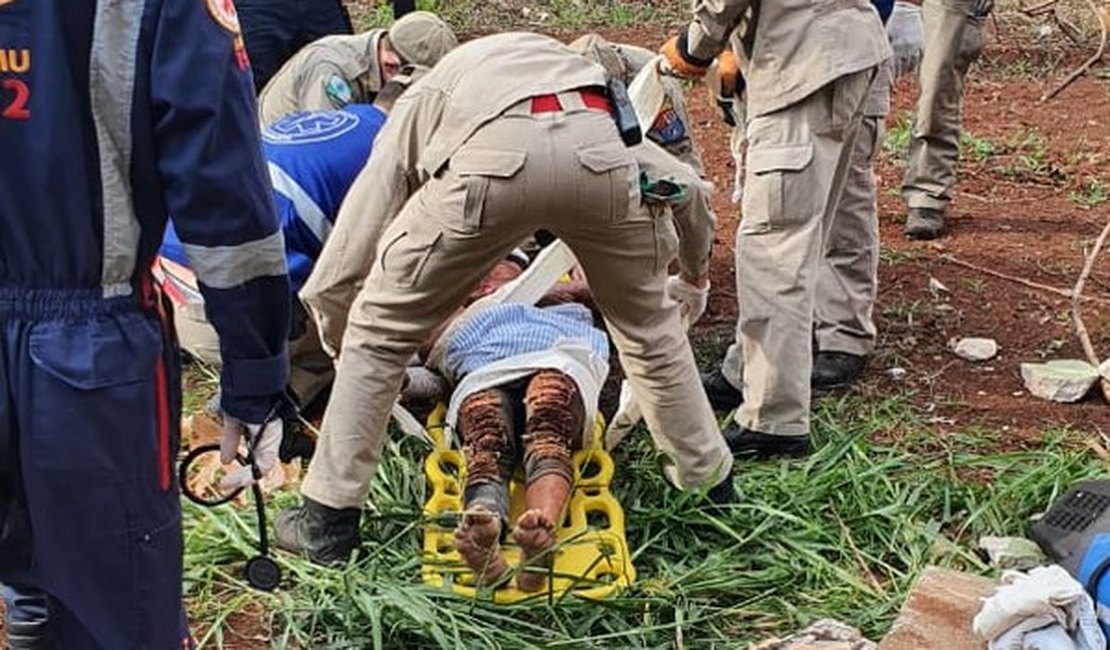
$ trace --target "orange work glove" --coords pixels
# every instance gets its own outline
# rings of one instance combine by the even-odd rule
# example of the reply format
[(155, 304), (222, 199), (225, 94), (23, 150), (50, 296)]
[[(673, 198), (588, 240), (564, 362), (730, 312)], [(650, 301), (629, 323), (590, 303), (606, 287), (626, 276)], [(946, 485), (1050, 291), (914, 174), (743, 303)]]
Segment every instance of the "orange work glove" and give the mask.
[(693, 79), (700, 79), (706, 74), (709, 64), (691, 58), (686, 51), (686, 39), (684, 34), (679, 36), (673, 37), (664, 43), (660, 50), (666, 61), (671, 73), (684, 78)]
[(730, 49), (727, 49), (718, 56), (718, 73), (720, 78), (722, 95), (726, 97), (733, 97), (737, 95), (737, 90), (742, 88), (742, 79), (737, 58)]

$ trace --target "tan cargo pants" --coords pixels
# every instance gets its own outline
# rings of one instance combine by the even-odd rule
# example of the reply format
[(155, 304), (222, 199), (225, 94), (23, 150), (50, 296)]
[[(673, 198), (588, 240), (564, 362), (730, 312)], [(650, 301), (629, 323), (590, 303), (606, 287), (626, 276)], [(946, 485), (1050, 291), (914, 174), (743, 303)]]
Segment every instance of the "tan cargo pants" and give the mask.
[(480, 278), (524, 237), (543, 227), (568, 243), (584, 268), (596, 302), (607, 323), (654, 440), (673, 463), (673, 476), (682, 488), (716, 484), (730, 470), (732, 459), (700, 383), (689, 343), (681, 326), (678, 305), (667, 297), (664, 287), (668, 264), (675, 256), (677, 244), (673, 225), (668, 217), (653, 218), (640, 204), (636, 167), (607, 113), (585, 109), (576, 93), (560, 94), (565, 111), (532, 115), (527, 100), (482, 128), (453, 155), (447, 168), (423, 186), (409, 201), (383, 235), (374, 266), (352, 307), (339, 358), (337, 376), (316, 451), (301, 490), (306, 496), (332, 507), (362, 507), (384, 446), (390, 410), (400, 387), (405, 363), (441, 321), (461, 305)]
[(966, 74), (971, 64), (979, 58), (983, 43), (982, 21), (973, 15), (976, 0), (923, 0), (924, 48), (919, 75), (920, 94), (902, 189), (908, 207), (944, 210), (952, 198), (956, 182), (959, 156), (961, 102)]
[(741, 220), (736, 239), (736, 264), (739, 311), (736, 340), (727, 353), (722, 370), (728, 380), (743, 391), (745, 400), (735, 416), (738, 425), (766, 434), (799, 435), (810, 433), (810, 415), (813, 321), (819, 277), (822, 272), (827, 236), (845, 180), (865, 101), (876, 72), (872, 68), (837, 79), (793, 106), (749, 119), (747, 130), (749, 143)]
[(880, 246), (874, 161), (883, 144), (886, 118), (889, 110), (892, 75), (889, 64), (882, 64), (879, 69), (865, 104), (862, 120), (853, 144), (848, 171), (828, 235), (822, 271), (819, 275), (815, 316), (815, 331), (818, 350), (842, 352), (862, 356), (870, 354), (874, 350), (876, 331), (872, 316), (877, 291), (877, 276)]

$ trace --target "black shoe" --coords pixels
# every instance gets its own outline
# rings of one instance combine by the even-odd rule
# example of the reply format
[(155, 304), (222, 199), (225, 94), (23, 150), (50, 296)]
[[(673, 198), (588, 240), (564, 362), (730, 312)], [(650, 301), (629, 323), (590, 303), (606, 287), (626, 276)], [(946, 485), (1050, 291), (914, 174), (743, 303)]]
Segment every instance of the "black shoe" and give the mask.
[(843, 386), (854, 382), (862, 373), (866, 364), (866, 356), (834, 351), (826, 351), (815, 354), (811, 379), (812, 388), (819, 390), (827, 390)]
[(325, 565), (345, 562), (359, 544), (359, 523), (361, 512), (358, 508), (334, 509), (305, 497), (303, 506), (287, 509), (279, 514), (274, 524), (275, 532), (275, 545), (284, 550), (308, 556), (315, 563)]
[(701, 382), (712, 407), (718, 411), (727, 411), (734, 410), (742, 404), (743, 398), (741, 391), (737, 390), (725, 377), (720, 369), (701, 374)]
[(735, 486), (734, 475), (735, 477), (734, 468), (732, 468), (727, 475), (718, 483), (708, 490), (706, 497), (707, 500), (706, 509), (714, 513), (719, 513), (725, 511), (738, 501), (739, 494)]
[(722, 433), (732, 453), (737, 456), (753, 457), (757, 459), (765, 459), (777, 457), (801, 457), (807, 455), (810, 451), (809, 434), (797, 435), (770, 435), (746, 429), (733, 422), (723, 429)]
[(904, 232), (909, 239), (922, 240), (932, 240), (944, 233), (944, 215), (943, 211), (930, 208), (909, 208)]

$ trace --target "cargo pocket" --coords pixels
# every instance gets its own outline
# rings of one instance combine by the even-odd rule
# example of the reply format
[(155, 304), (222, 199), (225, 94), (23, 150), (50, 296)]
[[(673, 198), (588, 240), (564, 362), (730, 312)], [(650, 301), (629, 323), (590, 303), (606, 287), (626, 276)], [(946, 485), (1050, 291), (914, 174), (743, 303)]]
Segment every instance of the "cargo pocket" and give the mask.
[(386, 242), (379, 256), (381, 267), (384, 275), (383, 279), (388, 285), (406, 289), (416, 286), (420, 279), (430, 257), (434, 254), (443, 235), (441, 231), (432, 224), (428, 224), (428, 228), (418, 228), (397, 231)]
[(804, 223), (813, 217), (817, 209), (819, 191), (815, 192), (815, 182), (811, 172), (814, 153), (812, 143), (792, 145), (781, 145), (749, 150), (747, 162), (749, 174), (743, 197), (743, 216), (740, 228), (742, 232), (751, 233), (769, 232)]
[(134, 480), (140, 475), (156, 475), (157, 426), (155, 369), (163, 348), (163, 337), (157, 321), (140, 312), (95, 317), (75, 322), (47, 322), (36, 325), (29, 334), (29, 350), (33, 364), (31, 422), (25, 441), (28, 464), (24, 471), (68, 472), (75, 476), (95, 476), (115, 482)]
[(578, 213), (584, 217), (601, 217), (611, 223), (625, 219), (628, 215), (633, 174), (631, 169), (635, 161), (623, 146), (610, 144), (583, 147), (575, 153), (580, 164), (577, 203)]
[(488, 211), (504, 214), (516, 214), (522, 207), (522, 192), (509, 181), (522, 169), (526, 159), (525, 151), (470, 147), (459, 150), (450, 160), (450, 170), (461, 179), (465, 195), (459, 231), (465, 233), (475, 233), (480, 231), (484, 214)]

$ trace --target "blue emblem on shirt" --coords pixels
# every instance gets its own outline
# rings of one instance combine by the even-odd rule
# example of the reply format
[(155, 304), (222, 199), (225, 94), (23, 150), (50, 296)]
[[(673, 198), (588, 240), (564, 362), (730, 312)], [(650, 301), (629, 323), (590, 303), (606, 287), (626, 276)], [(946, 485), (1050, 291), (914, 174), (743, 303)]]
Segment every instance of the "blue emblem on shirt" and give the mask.
[(280, 145), (322, 142), (337, 138), (355, 129), (360, 123), (359, 116), (349, 111), (338, 110), (323, 112), (301, 112), (293, 113), (273, 123), (264, 129), (262, 133), (263, 139), (266, 143)]

